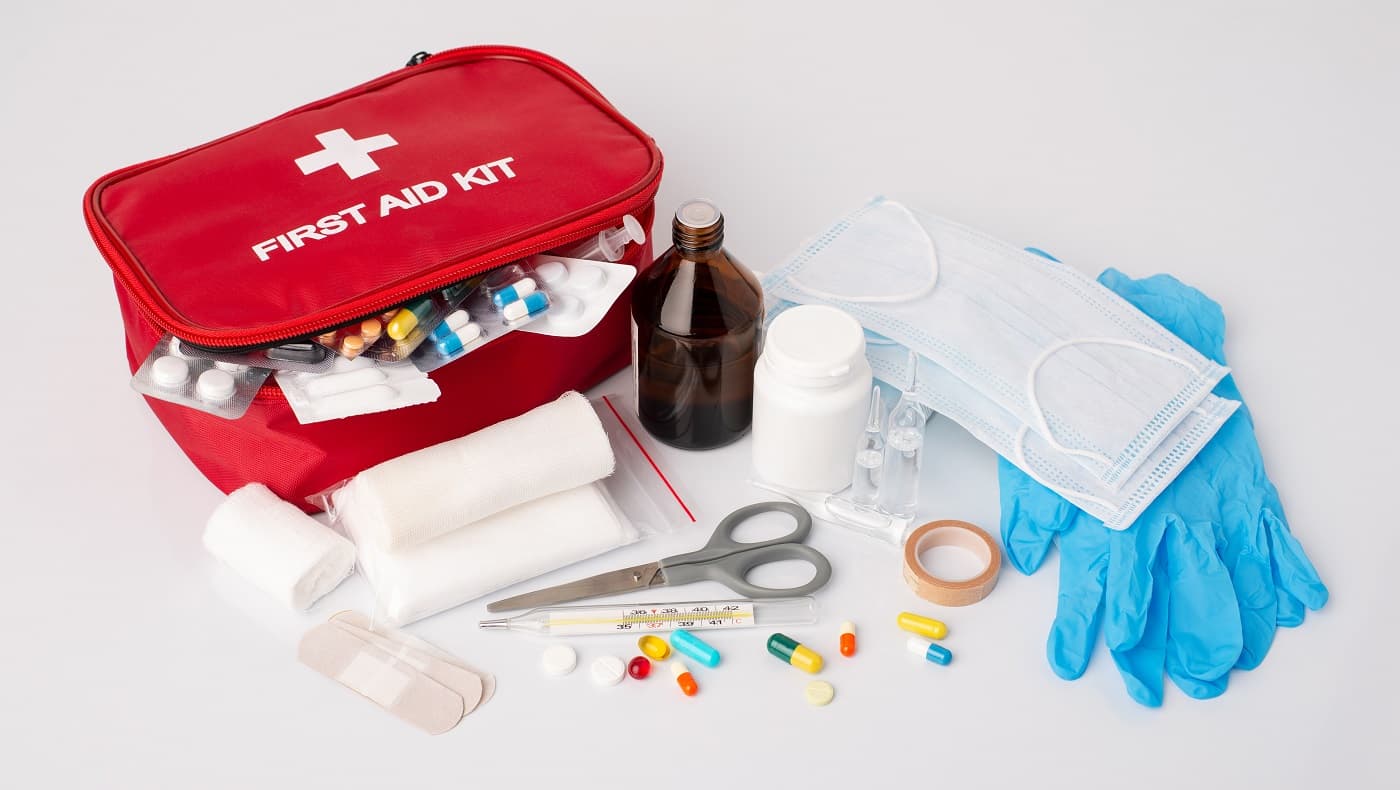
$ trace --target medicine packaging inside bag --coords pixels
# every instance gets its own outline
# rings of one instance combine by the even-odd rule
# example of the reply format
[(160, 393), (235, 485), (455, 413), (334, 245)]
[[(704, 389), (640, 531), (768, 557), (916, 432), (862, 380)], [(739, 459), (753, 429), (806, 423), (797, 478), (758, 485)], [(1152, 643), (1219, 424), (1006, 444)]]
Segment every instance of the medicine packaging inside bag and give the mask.
[[(577, 393), (566, 393), (561, 399), (468, 436), (418, 451), (374, 467), (312, 498), (331, 514), (332, 525), (355, 541), (359, 567), (375, 592), (378, 615), (398, 625), (410, 622), (670, 528), (679, 520), (665, 500), (667, 487), (651, 467), (640, 468), (633, 460), (635, 447), (614, 452), (613, 437), (592, 404)], [(548, 447), (569, 447), (571, 452), (549, 454)]]
[(271, 372), (267, 369), (229, 362), (193, 357), (183, 353), (180, 341), (166, 334), (157, 342), (151, 353), (131, 378), (133, 389), (148, 396), (197, 409), (227, 419), (237, 419), (246, 413), (255, 395)]

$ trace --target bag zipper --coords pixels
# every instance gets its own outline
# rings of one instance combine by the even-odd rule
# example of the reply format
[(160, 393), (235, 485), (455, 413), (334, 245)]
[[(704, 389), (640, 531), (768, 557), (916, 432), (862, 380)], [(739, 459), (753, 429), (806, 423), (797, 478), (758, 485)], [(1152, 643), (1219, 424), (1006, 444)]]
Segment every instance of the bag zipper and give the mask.
[[(373, 315), (422, 295), (520, 259), (604, 230), (624, 214), (629, 214), (652, 201), (659, 190), (660, 155), (658, 151), (655, 165), (632, 194), (620, 204), (609, 205), (602, 219), (582, 218), (539, 241), (507, 248), (483, 258), (453, 262), (444, 272), (379, 293), (374, 298), (318, 316), (315, 322), (292, 323), (289, 327), (243, 335), (235, 342), (214, 334), (170, 333), (196, 345), (214, 349), (256, 348), (313, 336), (329, 327), (340, 327), (360, 317)], [(625, 127), (634, 130), (642, 140), (650, 139), (615, 110), (590, 83), (559, 61), (532, 50), (504, 45), (453, 49), (423, 58), (418, 65), (411, 65), (274, 118), (273, 121), (368, 91), (385, 83), (404, 78), (405, 70), (422, 68), (422, 64), (447, 61), (468, 53), (482, 60), (494, 57), (513, 57), (552, 68), (600, 103), (601, 107)], [(171, 330), (160, 309), (127, 262), (125, 252), (113, 239), (101, 222), (95, 205), (98, 186), (119, 177), (156, 166), (188, 153), (187, 151), (118, 170), (91, 187), (84, 202), (84, 217), (89, 233), (106, 260), (122, 262), (111, 268), (146, 320), (163, 331)], [(197, 147), (203, 149), (242, 132), (238, 132)]]

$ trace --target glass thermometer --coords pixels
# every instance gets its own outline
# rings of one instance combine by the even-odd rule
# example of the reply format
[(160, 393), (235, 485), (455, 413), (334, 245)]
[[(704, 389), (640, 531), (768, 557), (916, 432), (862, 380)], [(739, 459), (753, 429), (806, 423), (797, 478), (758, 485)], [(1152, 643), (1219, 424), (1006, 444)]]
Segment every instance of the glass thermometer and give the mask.
[(557, 606), (537, 608), (518, 616), (480, 621), (479, 628), (487, 630), (513, 630), (553, 636), (571, 636), (605, 634), (633, 634), (670, 631), (680, 628), (695, 630), (810, 624), (817, 621), (817, 606), (813, 597), (715, 600), (680, 602)]

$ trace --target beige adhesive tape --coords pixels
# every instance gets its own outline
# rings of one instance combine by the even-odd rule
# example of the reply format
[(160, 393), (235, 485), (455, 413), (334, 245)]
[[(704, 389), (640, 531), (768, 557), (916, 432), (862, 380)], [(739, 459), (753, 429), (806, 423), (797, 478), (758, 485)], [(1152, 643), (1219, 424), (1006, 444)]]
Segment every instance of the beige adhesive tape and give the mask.
[[(970, 523), (956, 520), (941, 520), (922, 525), (911, 533), (904, 546), (904, 580), (920, 598), (943, 606), (963, 606), (978, 602), (990, 594), (996, 585), (1001, 561), (1001, 551), (994, 541), (985, 531)], [(985, 563), (985, 569), (974, 578), (962, 581), (948, 581), (934, 576), (921, 564), (919, 557), (924, 551), (941, 546), (951, 546), (970, 551)]]

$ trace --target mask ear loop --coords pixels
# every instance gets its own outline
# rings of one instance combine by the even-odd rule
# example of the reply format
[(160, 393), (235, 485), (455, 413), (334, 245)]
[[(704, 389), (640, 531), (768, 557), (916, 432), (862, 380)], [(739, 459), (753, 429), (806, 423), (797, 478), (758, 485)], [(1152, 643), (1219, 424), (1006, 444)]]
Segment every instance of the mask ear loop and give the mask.
[[(1032, 363), (1027, 372), (1026, 387), (1028, 403), (1038, 432), (1053, 449), (1067, 455), (1093, 459), (1108, 465), (1113, 460), (1100, 452), (1070, 448), (1060, 443), (1052, 434), (1036, 392), (1038, 371), (1050, 357), (1067, 347), (1079, 344), (1092, 344), (1116, 346), (1139, 350), (1183, 366), (1198, 376), (1205, 376), (1204, 372), (1190, 363), (1162, 350), (1138, 342), (1114, 338), (1097, 338), (1091, 337), (1061, 341), (1043, 350)], [(1017, 448), (1021, 447), (1023, 434), (1028, 428), (1023, 427), (1017, 441)]]
[(899, 202), (887, 201), (885, 205), (896, 207), (905, 214), (922, 235), (926, 244), (930, 271), (930, 276), (927, 282), (910, 292), (898, 295), (854, 296), (829, 292), (804, 285), (797, 276), (788, 276), (788, 283), (814, 297), (840, 302), (857, 303), (898, 303), (916, 300), (932, 292), (937, 284), (939, 273), (939, 266), (936, 248), (928, 233), (909, 210)]
[(1016, 465), (1041, 485), (1054, 492), (1071, 503), (1077, 506), (1077, 501), (1081, 501), (1096, 504), (1111, 512), (1116, 512), (1119, 508), (1111, 501), (1080, 492), (1066, 490), (1043, 479), (1032, 467), (1025, 455), (1025, 440), (1030, 428), (1024, 424), (1018, 431), (1013, 444)]

